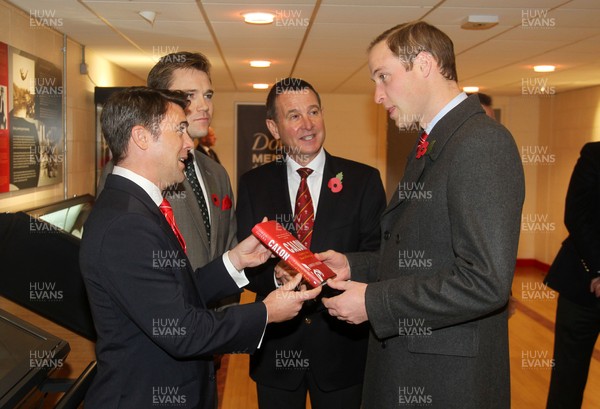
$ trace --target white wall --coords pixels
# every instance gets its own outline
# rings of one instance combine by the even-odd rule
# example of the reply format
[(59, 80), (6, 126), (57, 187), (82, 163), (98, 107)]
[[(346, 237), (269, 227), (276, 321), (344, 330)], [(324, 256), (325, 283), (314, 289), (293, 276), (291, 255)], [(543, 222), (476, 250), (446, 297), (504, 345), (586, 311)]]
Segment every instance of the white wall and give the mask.
[[(320, 94), (322, 102), (326, 127), (326, 140), (324, 146), (331, 154), (362, 162), (380, 169), (385, 169), (385, 142), (381, 135), (382, 126), (378, 119), (378, 108), (372, 101), (371, 96), (350, 94), (339, 95), (329, 94)], [(214, 100), (214, 118), (212, 124), (217, 135), (217, 143), (215, 148), (223, 165), (228, 171), (232, 179), (232, 183), (235, 191), (237, 185), (235, 163), (235, 102), (254, 102), (265, 103), (267, 92), (245, 93), (221, 93), (216, 89)]]

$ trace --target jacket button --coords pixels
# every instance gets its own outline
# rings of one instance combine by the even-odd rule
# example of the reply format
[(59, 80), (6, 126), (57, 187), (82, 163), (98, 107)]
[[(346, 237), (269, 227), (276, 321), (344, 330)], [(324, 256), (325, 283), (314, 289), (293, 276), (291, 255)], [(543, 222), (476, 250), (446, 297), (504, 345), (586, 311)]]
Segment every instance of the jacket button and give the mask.
[(381, 344), (382, 349), (385, 349), (386, 347), (386, 342), (384, 341), (382, 341)]
[(391, 233), (389, 231), (385, 231), (383, 236), (384, 238), (384, 240), (388, 240), (391, 236)]
[(400, 244), (400, 234), (396, 234), (396, 244)]
[(307, 317), (305, 317), (304, 320), (305, 323), (309, 325), (313, 322), (312, 321), (311, 318)]

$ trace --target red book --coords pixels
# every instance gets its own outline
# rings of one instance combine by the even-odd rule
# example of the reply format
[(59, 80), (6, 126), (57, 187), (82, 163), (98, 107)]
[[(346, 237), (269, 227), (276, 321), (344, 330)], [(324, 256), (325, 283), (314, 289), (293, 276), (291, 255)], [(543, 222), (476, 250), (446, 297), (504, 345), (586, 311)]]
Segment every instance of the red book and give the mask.
[(304, 278), (313, 288), (324, 284), (329, 278), (333, 278), (337, 275), (330, 268), (316, 258), (314, 254), (309, 250), (295, 237), (276, 221), (272, 220), (256, 224), (252, 230), (253, 234), (276, 255), (286, 262), (296, 271), (302, 274)]

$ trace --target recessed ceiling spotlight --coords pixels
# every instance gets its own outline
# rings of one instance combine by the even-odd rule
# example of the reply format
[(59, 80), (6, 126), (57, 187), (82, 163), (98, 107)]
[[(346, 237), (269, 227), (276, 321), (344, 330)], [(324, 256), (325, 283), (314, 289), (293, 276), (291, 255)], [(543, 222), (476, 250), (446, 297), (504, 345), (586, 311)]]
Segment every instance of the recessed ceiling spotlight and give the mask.
[(470, 15), (462, 22), (461, 28), (468, 30), (484, 30), (489, 29), (497, 25), (499, 21), (499, 17), (495, 15)]
[(274, 21), (275, 15), (271, 13), (261, 12), (252, 12), (243, 14), (244, 20), (246, 23), (253, 24), (269, 24)]
[(552, 65), (536, 65), (538, 66), (534, 66), (533, 68), (535, 72), (554, 72), (556, 67)]
[(153, 26), (156, 16), (156, 12), (148, 10), (143, 10), (145, 11), (140, 11), (138, 14), (145, 20)]
[(271, 66), (271, 62), (266, 60), (254, 60), (249, 62), (251, 67), (262, 68), (270, 67)]
[(475, 86), (466, 86), (462, 88), (465, 93), (477, 93), (479, 91), (479, 87)]
[(259, 90), (267, 89), (269, 88), (269, 84), (263, 83), (254, 83), (253, 86), (254, 89), (261, 89)]

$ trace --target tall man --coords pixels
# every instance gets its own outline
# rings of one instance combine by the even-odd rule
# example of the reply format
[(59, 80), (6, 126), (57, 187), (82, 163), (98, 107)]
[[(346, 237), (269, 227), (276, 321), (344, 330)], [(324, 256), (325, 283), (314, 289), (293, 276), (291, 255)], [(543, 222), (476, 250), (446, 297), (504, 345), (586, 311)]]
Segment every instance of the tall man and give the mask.
[[(368, 251), (378, 249), (380, 238), (379, 218), (385, 206), (385, 196), (378, 170), (363, 164), (332, 156), (323, 149), (326, 134), (320, 96), (308, 82), (294, 78), (285, 78), (271, 88), (267, 98), (267, 125), (274, 138), (280, 141), (286, 156), (282, 159), (249, 171), (241, 177), (238, 189), (238, 233), (240, 238), (248, 235), (253, 225), (261, 220), (263, 216), (277, 220), (294, 233), (313, 251), (323, 251), (331, 248), (341, 251)], [(267, 328), (263, 348), (251, 357), (250, 375), (256, 381), (260, 408), (305, 408), (308, 389), (313, 409), (359, 408), (360, 404), (368, 334), (368, 325), (354, 326), (337, 321), (328, 315), (321, 302), (306, 306), (295, 320)], [(278, 260), (273, 261), (248, 272), (251, 283), (247, 288), (257, 292), (257, 299), (262, 299), (276, 287), (274, 267)], [(278, 281), (289, 278), (280, 266), (275, 269)]]
[(259, 303), (231, 307), (219, 313), (207, 308), (209, 302), (237, 292), (247, 281), (241, 269), (263, 263), (268, 257), (268, 252), (252, 236), (204, 267), (194, 272), (186, 255), (186, 243), (179, 230), (168, 200), (162, 197), (162, 188), (182, 181), (188, 152), (194, 146), (186, 131), (185, 95), (144, 88), (133, 88), (114, 94), (106, 104), (101, 115), (102, 130), (112, 152), (115, 166), (86, 223), (80, 250), (80, 263), (98, 336), (96, 347), (98, 371), (86, 397), (86, 408), (147, 408), (155, 406), (215, 409), (216, 391), (212, 354), (236, 351), (253, 352), (258, 346), (267, 322), (276, 322), (293, 317), (301, 307), (302, 299), (317, 296), (319, 289), (298, 293), (285, 286)]
[[(186, 241), (188, 257), (194, 269), (201, 267), (231, 248), (237, 243), (235, 213), (233, 207), (234, 198), (228, 174), (223, 167), (205, 155), (192, 150), (186, 163), (186, 177), (182, 182), (171, 187), (164, 194), (170, 201), (181, 232)], [(214, 92), (210, 76), (210, 61), (201, 53), (177, 52), (165, 56), (153, 67), (148, 76), (147, 83), (149, 87), (159, 89), (179, 90), (185, 92), (190, 102), (186, 110), (189, 136), (194, 139), (207, 136), (213, 113), (213, 105), (212, 100)], [(100, 191), (106, 174), (112, 172), (112, 162), (105, 167), (98, 191)]]
[(545, 279), (546, 284), (560, 293), (557, 306), (555, 327), (554, 360), (546, 409), (581, 408), (591, 360), (600, 330), (600, 255), (598, 251), (600, 247), (600, 150), (600, 141), (585, 144), (571, 176), (566, 198), (564, 219), (569, 235), (564, 241)]
[(398, 188), (382, 217), (383, 242), (379, 252), (344, 256), (334, 252), (320, 255), (339, 272), (339, 280), (329, 284), (345, 293), (323, 301), (331, 314), (341, 320), (358, 324), (369, 320), (373, 330), (369, 345), (363, 400), (365, 409), (386, 408), (425, 403), (434, 408), (488, 409), (510, 407), (507, 305), (515, 264), (524, 191), (523, 171), (516, 145), (511, 135), (502, 125), (485, 115), (476, 95), (469, 97), (459, 91), (452, 40), (440, 30), (424, 22), (413, 22), (397, 26), (383, 33), (372, 42), (369, 51), (369, 67), (375, 86), (375, 102), (383, 105), (397, 125), (406, 126), (417, 120), (425, 132), (415, 144)]

